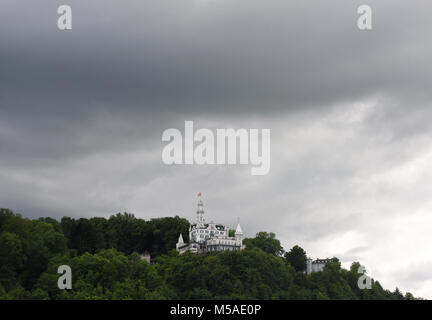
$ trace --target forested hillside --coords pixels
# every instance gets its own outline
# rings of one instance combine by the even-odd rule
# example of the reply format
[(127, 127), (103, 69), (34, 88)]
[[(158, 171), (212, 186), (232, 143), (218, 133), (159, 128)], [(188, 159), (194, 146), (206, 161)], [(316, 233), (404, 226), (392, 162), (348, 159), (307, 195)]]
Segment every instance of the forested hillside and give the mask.
[[(197, 255), (187, 253), (180, 256), (174, 249), (180, 231), (187, 240), (189, 224), (187, 220), (178, 217), (153, 219), (149, 221), (136, 218), (131, 214), (118, 214), (108, 218), (75, 219), (64, 217), (60, 222), (51, 218), (27, 219), (6, 209), (0, 209), (0, 299), (409, 299), (415, 299), (410, 293), (402, 294), (397, 288), (393, 291), (383, 289), (378, 281), (372, 280), (372, 289), (360, 290), (357, 285), (359, 262), (354, 262), (349, 270), (342, 269), (336, 257), (323, 271), (308, 275), (304, 273), (306, 252), (297, 245), (286, 253), (273, 233), (259, 232), (255, 238), (245, 239), (246, 249), (242, 251), (225, 252)], [(60, 290), (57, 286), (57, 268), (61, 265), (70, 265), (73, 275), (73, 290)], [(149, 251), (155, 259), (154, 265), (140, 259), (139, 253)]]

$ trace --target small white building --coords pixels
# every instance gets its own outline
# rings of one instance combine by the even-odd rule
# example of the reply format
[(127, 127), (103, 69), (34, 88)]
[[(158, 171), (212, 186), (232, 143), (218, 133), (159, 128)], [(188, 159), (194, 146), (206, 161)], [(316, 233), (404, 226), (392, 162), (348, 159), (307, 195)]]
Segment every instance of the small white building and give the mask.
[(307, 258), (306, 263), (306, 272), (307, 274), (311, 274), (313, 272), (318, 272), (323, 271), (324, 268), (326, 264), (332, 261), (333, 260), (329, 258), (323, 259), (317, 259), (313, 261), (311, 258)]
[(151, 256), (149, 252), (147, 251), (143, 252), (145, 253), (140, 254), (140, 259), (143, 260), (147, 261), (150, 265), (151, 261)]
[(240, 250), (244, 249), (243, 240), (243, 232), (239, 223), (236, 228), (234, 237), (229, 237), (229, 229), (225, 225), (212, 222), (206, 223), (204, 215), (203, 202), (199, 198), (196, 221), (190, 225), (189, 232), (189, 236), (190, 242), (185, 244), (182, 234), (180, 234), (176, 246), (176, 248), (180, 254), (188, 251), (196, 253), (231, 250)]

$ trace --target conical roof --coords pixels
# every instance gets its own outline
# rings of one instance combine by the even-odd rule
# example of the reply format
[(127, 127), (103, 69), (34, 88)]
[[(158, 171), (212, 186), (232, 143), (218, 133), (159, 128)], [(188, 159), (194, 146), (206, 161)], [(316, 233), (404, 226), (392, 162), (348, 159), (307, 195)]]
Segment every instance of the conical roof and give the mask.
[(178, 243), (181, 244), (185, 243), (184, 242), (181, 232), (178, 239)]
[(236, 234), (243, 234), (240, 224), (241, 223), (238, 223), (235, 233)]

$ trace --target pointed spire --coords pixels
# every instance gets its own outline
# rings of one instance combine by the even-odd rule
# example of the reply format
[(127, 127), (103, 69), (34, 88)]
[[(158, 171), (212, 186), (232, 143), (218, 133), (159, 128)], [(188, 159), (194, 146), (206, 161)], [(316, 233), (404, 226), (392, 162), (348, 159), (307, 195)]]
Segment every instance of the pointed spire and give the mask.
[(184, 242), (181, 232), (178, 239), (178, 242), (176, 243), (180, 244), (184, 244)]
[(235, 233), (237, 235), (242, 235), (243, 233), (241, 228), (240, 223), (238, 223)]

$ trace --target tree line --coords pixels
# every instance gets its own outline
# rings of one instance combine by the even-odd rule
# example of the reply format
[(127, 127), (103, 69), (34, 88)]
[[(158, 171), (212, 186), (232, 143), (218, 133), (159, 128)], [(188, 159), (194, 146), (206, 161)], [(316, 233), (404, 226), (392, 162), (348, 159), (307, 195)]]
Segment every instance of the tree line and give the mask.
[[(349, 270), (343, 269), (337, 257), (320, 272), (306, 275), (306, 253), (299, 245), (285, 252), (273, 233), (261, 232), (253, 238), (244, 239), (246, 249), (241, 251), (230, 251), (201, 254), (178, 254), (174, 247), (180, 232), (188, 242), (189, 221), (178, 216), (154, 219), (147, 221), (126, 213), (113, 215), (109, 218), (74, 219), (66, 216), (59, 221), (51, 218), (28, 219), (7, 209), (0, 209), (0, 299), (374, 299), (407, 300), (415, 299), (411, 293), (402, 294), (397, 288), (393, 291), (383, 289), (379, 282), (372, 279), (372, 289), (362, 290), (357, 285), (360, 263), (354, 262)], [(59, 290), (57, 268), (61, 265), (69, 265), (72, 269), (73, 288), (69, 290)], [(139, 255), (146, 251), (150, 252), (156, 263), (150, 264)]]

